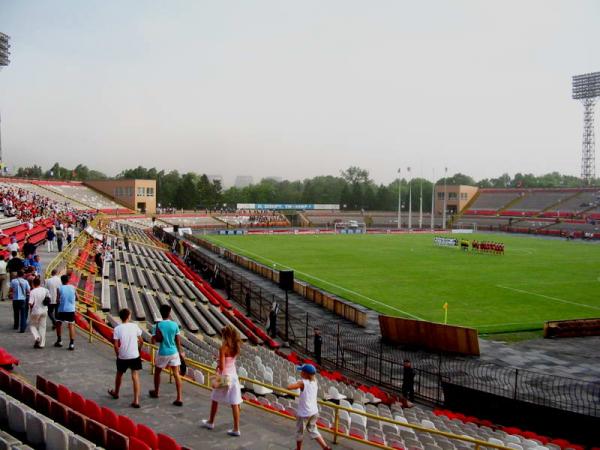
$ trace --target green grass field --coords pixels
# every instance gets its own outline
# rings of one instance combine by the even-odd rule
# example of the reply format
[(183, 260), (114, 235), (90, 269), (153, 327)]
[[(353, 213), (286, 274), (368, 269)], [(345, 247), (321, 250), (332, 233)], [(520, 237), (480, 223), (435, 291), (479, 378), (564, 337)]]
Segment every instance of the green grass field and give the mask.
[(432, 235), (299, 235), (203, 236), (211, 241), (270, 266), (293, 269), (297, 277), (337, 295), (385, 314), (444, 322), (443, 303), (449, 302), (448, 323), (474, 327), (482, 333), (510, 332), (542, 328), (544, 321), (573, 318), (600, 317), (600, 246), (595, 244), (503, 235), (471, 235), (467, 239), (494, 240), (506, 243), (506, 254), (502, 256), (461, 252), (458, 248), (434, 247)]

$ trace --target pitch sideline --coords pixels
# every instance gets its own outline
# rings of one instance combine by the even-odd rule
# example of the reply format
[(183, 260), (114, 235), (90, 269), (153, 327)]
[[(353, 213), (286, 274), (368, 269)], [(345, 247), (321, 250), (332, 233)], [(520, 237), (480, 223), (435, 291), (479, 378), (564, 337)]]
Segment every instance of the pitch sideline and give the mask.
[(285, 265), (271, 259), (247, 250), (241, 247), (231, 244), (227, 244), (227, 245), (220, 243), (226, 247), (231, 247), (251, 255), (253, 255), (264, 260), (269, 261), (284, 268), (296, 270), (296, 272), (314, 280), (324, 283), (328, 285), (342, 290), (365, 299), (371, 302), (396, 311), (418, 320), (426, 320), (420, 317), (387, 304), (371, 298), (352, 290), (343, 287), (319, 278), (307, 273), (297, 270), (290, 266)]

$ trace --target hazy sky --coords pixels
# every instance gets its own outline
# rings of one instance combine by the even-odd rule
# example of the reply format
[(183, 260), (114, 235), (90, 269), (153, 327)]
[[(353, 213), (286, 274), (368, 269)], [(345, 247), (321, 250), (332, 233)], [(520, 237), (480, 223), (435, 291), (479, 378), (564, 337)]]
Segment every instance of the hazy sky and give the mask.
[(56, 160), (69, 167), (81, 163), (114, 174), (123, 168), (140, 165), (224, 175), (228, 184), (239, 174), (297, 179), (322, 174), (335, 174), (352, 164), (367, 168), (376, 181), (388, 182), (395, 178), (397, 168), (409, 166), (431, 178), (432, 168), (440, 177), (444, 166), (481, 178), (520, 171), (540, 174), (554, 170), (579, 175), (583, 106), (570, 98), (571, 75), (600, 70), (600, 1), (586, 1), (458, 1), (308, 0), (180, 1), (0, 0), (0, 30), (12, 36), (12, 64), (0, 72), (0, 104), (4, 158), (10, 167), (34, 163), (47, 167)]

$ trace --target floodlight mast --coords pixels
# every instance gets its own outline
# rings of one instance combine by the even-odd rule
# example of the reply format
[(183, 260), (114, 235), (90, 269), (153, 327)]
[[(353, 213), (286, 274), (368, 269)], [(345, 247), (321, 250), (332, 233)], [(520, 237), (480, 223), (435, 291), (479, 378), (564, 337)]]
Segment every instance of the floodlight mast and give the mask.
[[(10, 37), (5, 34), (0, 32), (0, 70), (6, 66), (10, 63), (9, 57), (10, 53), (10, 42), (9, 44)], [(1, 137), (1, 129), (0, 131), (0, 172), (4, 172), (3, 166), (4, 167), (2, 154)]]
[(582, 180), (588, 184), (591, 184), (595, 178), (595, 140), (594, 119), (596, 98), (600, 97), (600, 72), (596, 72), (574, 76), (572, 84), (572, 99), (581, 100), (584, 107), (584, 123), (582, 147), (581, 174)]

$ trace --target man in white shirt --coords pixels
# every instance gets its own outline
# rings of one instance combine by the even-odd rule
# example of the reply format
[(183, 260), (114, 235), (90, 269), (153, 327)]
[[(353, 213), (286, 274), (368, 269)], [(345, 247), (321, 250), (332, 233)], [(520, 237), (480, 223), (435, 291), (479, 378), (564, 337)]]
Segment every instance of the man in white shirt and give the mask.
[(69, 224), (66, 230), (68, 244), (69, 244), (73, 241), (75, 233), (75, 231), (72, 225), (70, 224)]
[(19, 252), (19, 245), (15, 237), (12, 237), (11, 240), (10, 244), (7, 246), (7, 250), (12, 253), (14, 251)]
[(52, 328), (55, 329), (56, 323), (56, 313), (58, 293), (59, 288), (62, 284), (60, 278), (57, 274), (57, 270), (53, 269), (51, 272), (51, 277), (46, 280), (46, 288), (48, 289), (50, 298), (50, 303), (48, 306), (48, 315), (52, 323)]
[(9, 287), (9, 276), (6, 269), (7, 265), (4, 255), (0, 255), (0, 298), (2, 302), (8, 299)]
[(115, 353), (117, 357), (117, 370), (114, 389), (108, 391), (109, 395), (115, 399), (119, 399), (119, 393), (123, 376), (127, 369), (131, 369), (134, 395), (134, 400), (130, 406), (134, 408), (139, 408), (140, 396), (140, 385), (139, 372), (142, 368), (142, 364), (140, 356), (140, 350), (144, 342), (141, 337), (142, 331), (137, 324), (129, 321), (131, 314), (130, 309), (124, 308), (118, 312), (122, 323), (115, 328), (113, 334), (113, 342)]
[(31, 332), (35, 338), (34, 348), (38, 349), (45, 347), (46, 328), (47, 308), (43, 300), (50, 296), (47, 289), (41, 286), (41, 281), (37, 277), (32, 280), (33, 288), (30, 292), (29, 298), (30, 316), (29, 324)]

